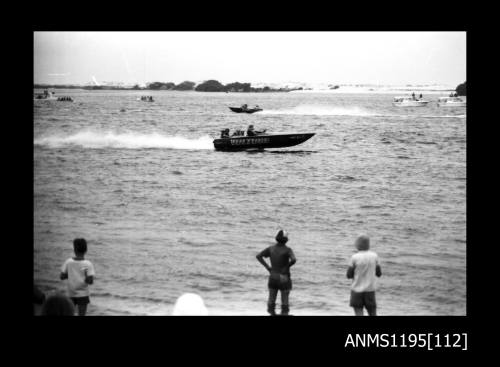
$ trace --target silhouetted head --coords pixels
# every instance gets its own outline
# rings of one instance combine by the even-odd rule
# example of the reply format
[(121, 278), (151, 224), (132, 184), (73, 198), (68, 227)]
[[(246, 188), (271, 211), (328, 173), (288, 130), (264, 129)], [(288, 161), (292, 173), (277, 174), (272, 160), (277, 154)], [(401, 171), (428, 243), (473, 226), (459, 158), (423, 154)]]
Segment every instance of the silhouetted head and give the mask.
[(286, 244), (288, 240), (288, 233), (285, 231), (281, 229), (280, 229), (276, 235), (275, 240), (280, 244)]
[(178, 298), (176, 302), (173, 310), (172, 315), (177, 316), (208, 316), (208, 311), (201, 296), (193, 293), (185, 293)]
[(46, 316), (74, 316), (74, 306), (70, 299), (64, 295), (60, 293), (55, 293), (47, 298), (45, 302), (42, 307), (41, 315)]
[(81, 238), (76, 238), (75, 240), (74, 238), (73, 245), (75, 254), (84, 255), (87, 251), (87, 243), (85, 239)]
[(255, 127), (253, 125), (249, 125), (248, 129), (252, 129)]
[(369, 249), (370, 247), (370, 240), (368, 236), (366, 235), (362, 235), (358, 237), (355, 242), (355, 247), (360, 251), (365, 251)]

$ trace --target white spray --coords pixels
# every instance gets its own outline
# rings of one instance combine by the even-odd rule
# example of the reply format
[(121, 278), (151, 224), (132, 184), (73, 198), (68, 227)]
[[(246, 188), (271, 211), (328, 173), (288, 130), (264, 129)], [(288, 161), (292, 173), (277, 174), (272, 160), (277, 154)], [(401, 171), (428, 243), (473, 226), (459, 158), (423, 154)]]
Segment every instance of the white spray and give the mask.
[(212, 138), (208, 135), (197, 138), (188, 138), (181, 136), (168, 136), (157, 133), (144, 134), (140, 134), (132, 132), (125, 133), (86, 131), (82, 131), (71, 135), (57, 135), (43, 136), (35, 139), (34, 144), (51, 148), (59, 148), (69, 146), (80, 146), (86, 148), (112, 148), (135, 149), (153, 148), (174, 149), (200, 150), (205, 149), (213, 149)]

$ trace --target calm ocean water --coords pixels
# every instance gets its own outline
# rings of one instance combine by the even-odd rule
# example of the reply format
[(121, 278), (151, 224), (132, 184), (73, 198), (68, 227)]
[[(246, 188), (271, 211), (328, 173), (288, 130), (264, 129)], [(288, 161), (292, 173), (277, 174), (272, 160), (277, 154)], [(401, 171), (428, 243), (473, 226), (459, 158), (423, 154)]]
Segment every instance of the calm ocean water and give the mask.
[[(291, 270), (294, 287), (290, 297), (292, 315), (352, 315), (348, 302), (350, 281), (345, 276), (347, 263), (354, 250), (353, 243), (359, 233), (367, 233), (381, 260), (383, 275), (379, 280), (377, 298), (380, 315), (466, 315), (466, 110), (437, 108), (437, 96), (426, 96), (435, 101), (423, 108), (399, 108), (391, 106), (392, 94), (321, 94), (279, 93), (259, 94), (227, 93), (56, 90), (57, 95), (71, 95), (76, 102), (34, 101), (34, 280), (45, 291), (66, 288), (59, 278), (60, 265), (72, 254), (72, 239), (85, 236), (90, 246), (87, 256), (95, 265), (97, 276), (91, 291), (90, 315), (169, 315), (179, 295), (189, 291), (202, 295), (211, 314), (266, 315), (267, 274), (254, 255), (272, 243), (279, 225), (289, 231), (289, 244), (299, 260)], [(214, 152), (211, 140), (224, 128), (245, 128), (250, 124), (269, 131), (316, 132), (315, 136), (300, 146), (259, 152)], [(265, 111), (251, 115), (231, 113), (228, 105), (259, 104)], [(136, 101), (141, 94), (154, 95), (154, 104)]]

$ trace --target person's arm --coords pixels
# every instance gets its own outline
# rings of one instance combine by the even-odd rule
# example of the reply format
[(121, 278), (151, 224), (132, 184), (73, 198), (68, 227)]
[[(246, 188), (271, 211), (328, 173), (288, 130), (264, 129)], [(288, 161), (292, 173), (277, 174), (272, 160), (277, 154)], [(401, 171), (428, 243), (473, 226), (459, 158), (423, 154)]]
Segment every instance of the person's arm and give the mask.
[(380, 263), (377, 255), (376, 262), (376, 275), (377, 277), (381, 277), (382, 273)]
[(63, 280), (68, 278), (67, 267), (67, 265), (68, 261), (65, 261), (61, 268), (60, 279)]
[(354, 273), (355, 265), (353, 260), (351, 257), (349, 264), (346, 275), (348, 279), (353, 279), (354, 277)]
[(297, 260), (296, 259), (295, 255), (292, 249), (290, 248), (289, 252), (289, 256), (288, 271), (289, 269), (289, 268), (295, 264)]
[(378, 259), (378, 255), (376, 255), (375, 258), (375, 274), (377, 277), (381, 277), (382, 275), (382, 268), (380, 266), (380, 261)]
[(85, 283), (90, 284), (88, 285), (93, 284), (95, 272), (93, 265), (89, 262), (88, 268), (85, 269)]
[(93, 284), (94, 277), (92, 276), (88, 276), (86, 275), (85, 279), (85, 283), (90, 284), (88, 285)]
[(264, 266), (269, 273), (271, 272), (271, 268), (264, 259), (264, 257), (269, 257), (269, 249), (265, 249), (256, 256), (257, 260)]

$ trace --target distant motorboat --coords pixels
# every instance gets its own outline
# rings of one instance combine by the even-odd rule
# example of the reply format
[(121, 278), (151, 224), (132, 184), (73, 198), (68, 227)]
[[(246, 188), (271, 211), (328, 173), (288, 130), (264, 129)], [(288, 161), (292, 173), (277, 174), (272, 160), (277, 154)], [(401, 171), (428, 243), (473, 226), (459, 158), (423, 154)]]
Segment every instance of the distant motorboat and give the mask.
[(152, 96), (142, 96), (139, 98), (137, 98), (137, 101), (152, 102), (154, 102), (154, 100)]
[(233, 107), (229, 107), (230, 110), (237, 113), (248, 113), (250, 114), (256, 112), (264, 110), (262, 109), (257, 107), (255, 108), (251, 108)]
[(440, 97), (437, 102), (438, 107), (466, 107), (466, 101), (459, 97), (454, 96), (452, 97)]
[(49, 92), (48, 90), (44, 90), (43, 94), (36, 94), (34, 98), (36, 100), (57, 100), (57, 97), (55, 97), (55, 93), (53, 92)]
[(429, 102), (429, 101), (421, 99), (418, 99), (411, 96), (396, 96), (398, 97), (394, 97), (392, 104), (393, 106), (402, 107), (422, 107), (426, 106)]

